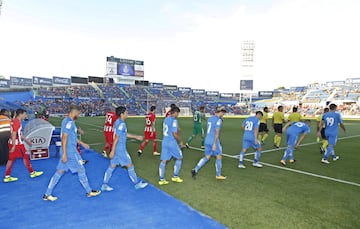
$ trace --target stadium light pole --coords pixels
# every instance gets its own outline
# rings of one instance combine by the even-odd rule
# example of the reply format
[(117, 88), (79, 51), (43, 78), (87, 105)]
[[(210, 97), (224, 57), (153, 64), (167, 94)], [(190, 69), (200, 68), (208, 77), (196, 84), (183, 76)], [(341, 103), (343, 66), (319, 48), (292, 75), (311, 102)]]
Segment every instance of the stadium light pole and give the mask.
[(0, 15), (1, 17), (2, 6), (3, 4), (3, 0), (0, 0)]
[(251, 109), (252, 98), (253, 84), (253, 73), (254, 59), (255, 41), (253, 40), (245, 40), (242, 42), (241, 51), (242, 60), (241, 67), (242, 71), (240, 83), (240, 93), (239, 102), (241, 102), (241, 93), (248, 93), (249, 97), (249, 101), (250, 109)]

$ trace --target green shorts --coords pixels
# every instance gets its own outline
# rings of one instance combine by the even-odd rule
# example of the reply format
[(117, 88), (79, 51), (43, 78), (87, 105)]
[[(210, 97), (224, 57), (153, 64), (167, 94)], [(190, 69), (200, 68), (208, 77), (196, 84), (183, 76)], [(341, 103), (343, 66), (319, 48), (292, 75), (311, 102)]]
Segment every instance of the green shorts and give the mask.
[(202, 126), (198, 125), (194, 125), (192, 134), (195, 135), (204, 135), (204, 131)]

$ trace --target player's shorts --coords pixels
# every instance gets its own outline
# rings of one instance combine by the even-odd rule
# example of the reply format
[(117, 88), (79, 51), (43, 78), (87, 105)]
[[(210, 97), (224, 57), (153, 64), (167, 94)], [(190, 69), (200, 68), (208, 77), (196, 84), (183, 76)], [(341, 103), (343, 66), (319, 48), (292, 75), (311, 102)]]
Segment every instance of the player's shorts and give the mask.
[(255, 144), (255, 140), (251, 140), (245, 139), (244, 138), (242, 148), (245, 149), (249, 149), (251, 147), (255, 149), (257, 149), (261, 147), (261, 144), (259, 143)]
[(217, 143), (216, 149), (214, 152), (212, 149), (212, 144), (205, 144), (205, 148), (204, 155), (207, 156), (215, 156), (222, 155), (222, 147), (220, 143)]
[(182, 159), (183, 157), (182, 152), (178, 144), (174, 143), (172, 143), (168, 144), (163, 142), (162, 147), (160, 158), (160, 160), (169, 160), (173, 157), (177, 159)]
[[(22, 158), (27, 156), (28, 158), (28, 154), (26, 149), (24, 145), (22, 144), (20, 145), (16, 145), (15, 150), (14, 152), (10, 153), (9, 154), (9, 160), (14, 160), (18, 158)], [(10, 151), (13, 145), (12, 144), (8, 144), (9, 149)]]
[(125, 148), (123, 151), (120, 151), (116, 150), (114, 158), (110, 160), (110, 163), (114, 165), (126, 166), (133, 163), (130, 156), (126, 150)]
[(326, 139), (328, 140), (328, 144), (331, 145), (335, 146), (337, 142), (337, 135), (326, 135)]
[(298, 135), (288, 134), (287, 135), (287, 145), (293, 147), (295, 146), (298, 138)]
[(259, 130), (259, 132), (269, 132), (269, 130), (266, 123), (260, 123)]
[(113, 143), (114, 132), (104, 132), (105, 139), (106, 143), (112, 145)]
[[(70, 157), (68, 156), (68, 159), (66, 163), (63, 163), (62, 160), (62, 152), (61, 154), (59, 162), (57, 166), (57, 170), (62, 170), (66, 172), (69, 170), (73, 173), (76, 173), (84, 168), (83, 164), (82, 159), (78, 152), (74, 151), (76, 152), (71, 152), (71, 154), (74, 156)], [(68, 155), (69, 155), (70, 152), (68, 152)]]
[(321, 138), (325, 140), (327, 140), (327, 138), (325, 134), (325, 128), (321, 128)]
[(147, 140), (156, 140), (156, 132), (154, 132), (144, 131), (144, 139)]
[(282, 134), (282, 130), (283, 126), (282, 124), (274, 124), (274, 129), (275, 133)]
[(204, 135), (204, 131), (202, 127), (203, 126), (194, 125), (192, 132), (193, 135)]

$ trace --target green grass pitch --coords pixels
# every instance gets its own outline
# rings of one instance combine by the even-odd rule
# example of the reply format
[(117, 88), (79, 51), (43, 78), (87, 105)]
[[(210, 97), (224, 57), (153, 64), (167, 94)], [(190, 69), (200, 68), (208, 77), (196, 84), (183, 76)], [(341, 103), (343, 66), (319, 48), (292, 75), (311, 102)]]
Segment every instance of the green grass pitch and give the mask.
[[(285, 170), (277, 167), (265, 166), (261, 169), (252, 167), (250, 162), (246, 162), (247, 168), (243, 170), (237, 168), (238, 162), (237, 158), (223, 157), (223, 174), (227, 176), (227, 180), (215, 180), (215, 159), (211, 160), (199, 173), (196, 180), (191, 179), (190, 170), (194, 167), (203, 154), (201, 150), (189, 149), (183, 149), (184, 161), (180, 175), (184, 180), (182, 184), (174, 183), (159, 188), (172, 195), (231, 228), (360, 228), (360, 134), (360, 122), (354, 121), (346, 121), (347, 135), (345, 139), (340, 139), (335, 149), (336, 153), (340, 156), (340, 160), (327, 165), (320, 164), (319, 144), (316, 144), (315, 121), (313, 121), (311, 134), (302, 142), (307, 145), (301, 147), (295, 151), (296, 164), (286, 166), (298, 171), (304, 171), (316, 175), (312, 176)], [(138, 175), (157, 186), (158, 176), (159, 157), (152, 156), (152, 143), (148, 144), (141, 158), (137, 157), (138, 142), (128, 142), (128, 150), (132, 157)], [(233, 155), (238, 155), (241, 149), (242, 141), (241, 118), (225, 118), (222, 129), (221, 138), (224, 154)], [(103, 131), (104, 117), (82, 117), (76, 123), (86, 132), (82, 139), (101, 153), (104, 142)], [(144, 121), (143, 117), (127, 118), (128, 132), (143, 135)], [(284, 149), (262, 153), (261, 162), (267, 163), (278, 166)], [(192, 118), (179, 118), (182, 138), (185, 142), (192, 130)], [(273, 149), (273, 131), (263, 146), (264, 151)], [(162, 118), (158, 118), (156, 124), (158, 139), (162, 138)], [(168, 181), (172, 174), (174, 161), (167, 164), (166, 175)], [(348, 184), (316, 176), (321, 175), (353, 183)], [(200, 147), (200, 138), (195, 138), (191, 145), (195, 147)], [(61, 119), (52, 117), (51, 121), (55, 126), (59, 126)], [(345, 137), (344, 133), (340, 130), (339, 138)], [(282, 146), (285, 146), (285, 136), (282, 140)], [(246, 157), (253, 160), (253, 154)], [(159, 142), (159, 153), (161, 150), (161, 142)], [(155, 211), (148, 214), (157, 214)]]

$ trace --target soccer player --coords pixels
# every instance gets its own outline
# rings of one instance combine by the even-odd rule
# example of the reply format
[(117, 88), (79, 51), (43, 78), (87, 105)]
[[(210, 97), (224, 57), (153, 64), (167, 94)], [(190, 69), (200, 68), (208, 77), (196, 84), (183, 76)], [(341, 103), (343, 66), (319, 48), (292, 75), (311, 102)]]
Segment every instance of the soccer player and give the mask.
[[(328, 141), (325, 135), (325, 128), (324, 123), (321, 122), (323, 115), (319, 115), (317, 119), (317, 132), (319, 132), (320, 130), (322, 142), (322, 146), (320, 146), (320, 152), (321, 154), (325, 153), (325, 149), (326, 149), (328, 145)], [(327, 108), (324, 108), (323, 114), (327, 113), (329, 110), (329, 108), (325, 107)], [(317, 142), (321, 141), (320, 140), (320, 137), (317, 137)]]
[(142, 155), (142, 151), (146, 146), (150, 140), (153, 141), (153, 154), (154, 156), (158, 156), (161, 154), (157, 152), (157, 145), (156, 132), (155, 125), (156, 117), (155, 112), (156, 108), (155, 106), (151, 106), (150, 111), (146, 116), (145, 121), (146, 119), (146, 124), (144, 132), (144, 137), (145, 139), (140, 146), (139, 150), (138, 151), (138, 155), (140, 156)]
[(267, 125), (268, 119), (268, 111), (269, 113), (268, 107), (264, 107), (263, 110), (263, 115), (260, 120), (260, 124), (259, 129), (258, 140), (262, 143), (260, 144), (264, 144), (264, 141), (268, 138), (268, 134), (269, 130)]
[(288, 122), (300, 122), (302, 118), (301, 114), (299, 112), (298, 114), (298, 109), (297, 107), (293, 107), (292, 112), (288, 117)]
[[(289, 162), (294, 164), (295, 160), (293, 155), (294, 147), (296, 150), (309, 132), (310, 134), (310, 127), (311, 121), (309, 120), (304, 121), (306, 122), (289, 122), (284, 126), (283, 131), (286, 131), (287, 142), (287, 146), (288, 145), (280, 162), (282, 165), (286, 166), (286, 161), (288, 157), (290, 158)], [(300, 136), (299, 141), (298, 138), (299, 134)]]
[(169, 183), (165, 178), (165, 170), (167, 162), (173, 157), (176, 159), (174, 166), (174, 171), (173, 176), (171, 180), (177, 183), (181, 183), (184, 181), (179, 176), (181, 168), (183, 156), (179, 145), (179, 143), (181, 147), (184, 145), (178, 132), (178, 123), (177, 118), (179, 114), (180, 110), (179, 108), (175, 106), (170, 111), (171, 115), (164, 120), (163, 125), (163, 134), (162, 149), (160, 159), (161, 161), (159, 167), (159, 185), (165, 185)]
[(170, 109), (166, 112), (165, 117), (167, 117), (171, 116), (171, 109), (174, 107), (178, 107), (174, 104), (170, 104)]
[(125, 121), (128, 116), (127, 110), (125, 106), (120, 106), (116, 108), (116, 115), (118, 116), (118, 120), (115, 122), (114, 129), (115, 133), (114, 138), (114, 142), (109, 156), (111, 159), (110, 164), (105, 173), (102, 187), (101, 188), (102, 191), (111, 191), (114, 189), (108, 185), (110, 179), (114, 170), (115, 170), (117, 165), (127, 168), (128, 174), (136, 189), (141, 189), (147, 187), (148, 183), (140, 181), (139, 180), (133, 166), (132, 161), (127, 151), (126, 146), (126, 142), (127, 138), (131, 138), (136, 139), (140, 141), (143, 140), (142, 136), (135, 135), (127, 133), (127, 129)]
[[(342, 120), (341, 116), (337, 111), (336, 113), (337, 107), (338, 106), (334, 104), (330, 104), (329, 108), (329, 112), (325, 113), (322, 118), (321, 123), (325, 125), (325, 135), (328, 141), (328, 146), (321, 161), (323, 163), (327, 164), (331, 163), (327, 160), (330, 155), (331, 155), (334, 161), (338, 160), (340, 156), (336, 156), (334, 150), (334, 146), (336, 145), (338, 133), (338, 126), (340, 125), (346, 135), (346, 130)], [(321, 134), (319, 130), (318, 132), (318, 136), (322, 135)]]
[(83, 142), (77, 138), (77, 128), (75, 122), (81, 114), (81, 107), (74, 105), (70, 105), (70, 111), (68, 117), (64, 118), (61, 125), (61, 144), (60, 153), (61, 157), (57, 166), (57, 170), (52, 177), (48, 185), (48, 187), (43, 197), (43, 200), (50, 201), (56, 201), (58, 197), (52, 196), (53, 190), (59, 181), (62, 176), (69, 170), (73, 173), (77, 173), (79, 180), (83, 187), (86, 191), (88, 197), (98, 196), (102, 191), (93, 190), (90, 188), (84, 165), (83, 167), (82, 159), (80, 155), (77, 150), (77, 143), (81, 144), (84, 148), (88, 149), (89, 145)]
[(212, 156), (216, 156), (215, 168), (216, 166), (216, 179), (223, 180), (227, 178), (221, 174), (222, 164), (222, 147), (220, 143), (220, 133), (222, 125), (222, 119), (227, 110), (223, 107), (218, 107), (214, 116), (210, 117), (207, 122), (207, 132), (205, 140), (205, 149), (204, 156), (198, 163), (195, 168), (191, 170), (192, 176), (195, 179), (200, 169), (209, 161)]
[(238, 168), (246, 168), (244, 164), (244, 157), (247, 150), (251, 147), (255, 149), (256, 149), (255, 158), (254, 156), (253, 166), (260, 168), (264, 166), (259, 163), (259, 162), (261, 154), (261, 145), (257, 137), (260, 123), (260, 119), (263, 117), (263, 113), (261, 111), (257, 111), (255, 115), (247, 118), (243, 121), (242, 125), (242, 129), (244, 130), (243, 142), (242, 151), (240, 152), (240, 156)]
[(113, 142), (114, 132), (114, 124), (118, 118), (115, 112), (113, 111), (108, 111), (106, 114), (105, 118), (104, 129), (104, 134), (106, 142), (106, 143), (103, 150), (103, 156), (106, 157), (107, 157), (109, 151), (110, 152), (111, 151)]
[(281, 139), (283, 126), (282, 126), (284, 122), (283, 106), (279, 105), (281, 106), (278, 106), (278, 111), (274, 112), (272, 119), (272, 123), (274, 131), (275, 131), (274, 142), (274, 146), (275, 148), (279, 148), (281, 143)]
[(205, 106), (201, 106), (199, 109), (199, 111), (195, 111), (193, 118), (194, 124), (192, 134), (188, 139), (185, 145), (188, 149), (189, 147), (189, 145), (195, 136), (200, 135), (201, 139), (201, 148), (204, 148), (204, 130), (202, 125), (202, 121), (205, 120)]
[(29, 139), (25, 138), (22, 134), (22, 126), (21, 122), (26, 118), (26, 111), (20, 108), (16, 110), (16, 115), (12, 122), (11, 127), (11, 136), (9, 140), (9, 158), (6, 165), (6, 171), (5, 178), (2, 180), (5, 182), (13, 182), (19, 179), (15, 177), (11, 177), (11, 171), (14, 163), (17, 158), (22, 158), (25, 165), (30, 174), (31, 179), (42, 175), (44, 173), (41, 171), (34, 171), (30, 162), (29, 155), (26, 150), (24, 143), (25, 141), (31, 147), (32, 143)]

